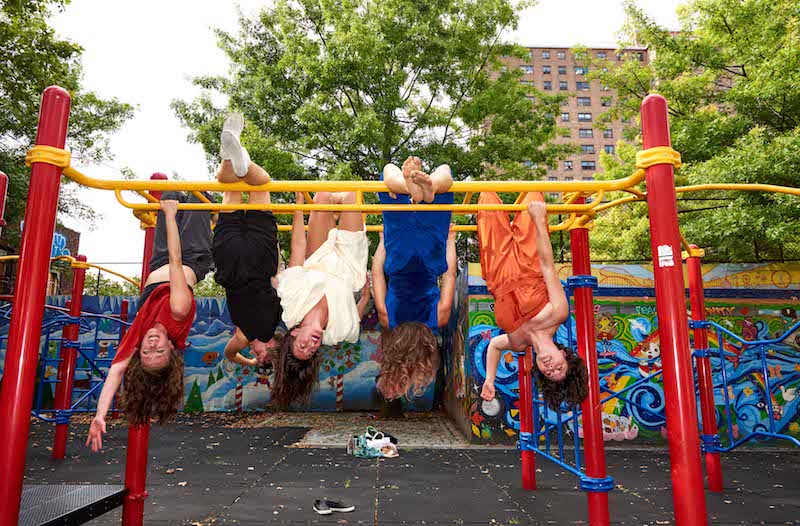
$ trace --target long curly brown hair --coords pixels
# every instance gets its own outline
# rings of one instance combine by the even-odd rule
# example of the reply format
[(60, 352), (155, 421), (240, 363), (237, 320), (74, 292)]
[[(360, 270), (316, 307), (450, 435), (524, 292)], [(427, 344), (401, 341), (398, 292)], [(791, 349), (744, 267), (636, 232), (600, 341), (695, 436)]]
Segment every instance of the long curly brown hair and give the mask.
[(181, 352), (171, 350), (169, 364), (159, 369), (144, 369), (137, 349), (133, 355), (125, 371), (123, 388), (120, 398), (120, 402), (131, 425), (144, 425), (150, 417), (160, 424), (173, 420), (177, 414), (184, 395), (184, 360)]
[(440, 364), (440, 355), (436, 339), (431, 329), (424, 324), (417, 322), (406, 322), (398, 325), (393, 329), (383, 332), (382, 337), (382, 353), (381, 372), (376, 385), (387, 400), (397, 399), (404, 395), (411, 397), (422, 395), (429, 384), (435, 380)]
[(567, 365), (567, 372), (565, 378), (559, 382), (550, 380), (536, 370), (537, 385), (544, 400), (551, 409), (558, 410), (562, 403), (566, 403), (571, 409), (580, 404), (588, 394), (588, 374), (586, 365), (583, 359), (572, 350), (556, 342), (556, 346), (564, 352)]
[(283, 333), (276, 332), (274, 336), (275, 340), (275, 347), (273, 353), (273, 362), (275, 374), (271, 393), (272, 403), (280, 408), (286, 408), (293, 404), (308, 405), (311, 396), (318, 382), (319, 372), (322, 361), (322, 353), (318, 350), (309, 360), (298, 360), (292, 353), (294, 338), (289, 332)]

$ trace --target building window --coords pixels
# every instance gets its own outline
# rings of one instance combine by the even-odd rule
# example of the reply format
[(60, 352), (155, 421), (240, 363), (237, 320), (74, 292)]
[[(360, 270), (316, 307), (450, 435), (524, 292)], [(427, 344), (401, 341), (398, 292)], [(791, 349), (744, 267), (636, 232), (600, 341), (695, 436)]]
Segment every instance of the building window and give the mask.
[(550, 81), (544, 81), (543, 85), (543, 89), (546, 90), (552, 90), (552, 82)]
[(527, 86), (532, 86), (534, 85), (533, 81), (527, 80), (520, 80), (520, 84)]
[(559, 81), (559, 90), (564, 91), (568, 90), (568, 82), (566, 81)]
[(623, 57), (623, 54), (616, 54), (616, 57), (617, 61), (622, 61)]
[(519, 67), (523, 72), (523, 74), (530, 75), (534, 74), (534, 67), (531, 65), (523, 65)]
[(602, 103), (601, 103), (603, 107), (610, 107), (612, 104), (612, 98), (610, 97), (603, 97), (602, 99)]
[(590, 86), (589, 82), (576, 82), (576, 89), (579, 91), (589, 91), (590, 87)]
[(587, 67), (583, 67), (577, 66), (579, 67), (575, 67), (575, 74), (578, 75), (584, 75), (588, 73), (588, 69)]
[(581, 145), (581, 148), (582, 154), (594, 154), (595, 152), (594, 145)]
[(615, 149), (614, 145), (605, 145), (604, 148), (605, 153), (613, 155), (615, 153)]
[(572, 171), (573, 169), (573, 161), (569, 160), (565, 161), (564, 162), (564, 170), (567, 171)]
[(595, 162), (593, 161), (581, 161), (581, 169), (584, 170), (595, 170)]
[(578, 121), (581, 122), (590, 122), (592, 121), (592, 117), (591, 113), (578, 113)]
[(613, 138), (613, 130), (611, 129), (604, 129), (603, 133), (603, 137), (606, 138)]
[(557, 177), (553, 176), (549, 176), (548, 179), (548, 181), (557, 181)]
[(610, 89), (608, 85), (604, 84), (602, 85), (601, 86), (601, 90), (604, 91), (609, 91)]
[(592, 181), (593, 179), (593, 177), (589, 176), (587, 177), (582, 177), (582, 180), (585, 181)]
[(566, 70), (566, 66), (558, 66), (558, 74), (561, 75), (566, 75), (567, 71)]
[(633, 55), (636, 57), (638, 61), (643, 61), (644, 59), (644, 57), (643, 52), (637, 52)]
[(591, 129), (579, 129), (579, 138), (593, 138), (593, 129), (589, 128)]
[(564, 122), (569, 122), (570, 120), (570, 114), (565, 112), (566, 113), (561, 113), (561, 121)]
[(601, 59), (606, 59), (607, 55), (606, 52), (598, 52), (597, 55), (598, 58)]
[(566, 58), (566, 52), (564, 51), (558, 51), (557, 54), (557, 58), (563, 60)]
[(591, 98), (589, 97), (577, 97), (577, 105), (580, 106), (591, 106)]
[(567, 100), (562, 100), (561, 102), (561, 106), (567, 106), (569, 105), (569, 101)]
[(544, 115), (545, 119), (549, 120), (553, 120), (554, 119), (554, 115), (551, 113), (545, 113)]
[(542, 51), (542, 59), (550, 59), (550, 51)]
[(574, 179), (574, 178), (570, 176), (567, 176), (563, 179), (566, 181), (573, 181)]
[(547, 65), (543, 66), (543, 74), (551, 74), (551, 66)]

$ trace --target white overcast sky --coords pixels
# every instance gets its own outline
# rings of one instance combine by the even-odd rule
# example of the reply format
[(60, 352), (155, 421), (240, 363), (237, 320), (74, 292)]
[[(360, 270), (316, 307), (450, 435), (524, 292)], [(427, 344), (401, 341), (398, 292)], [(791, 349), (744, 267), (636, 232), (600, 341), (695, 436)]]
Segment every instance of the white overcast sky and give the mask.
[[(83, 45), (84, 87), (108, 98), (114, 97), (138, 106), (135, 116), (110, 139), (113, 159), (102, 165), (81, 167), (85, 173), (101, 178), (119, 178), (121, 167), (130, 167), (142, 178), (154, 172), (177, 173), (185, 179), (208, 179), (209, 175), (201, 147), (186, 140), (187, 133), (168, 106), (174, 98), (192, 99), (197, 93), (187, 79), (196, 74), (224, 74), (227, 70), (227, 59), (216, 46), (212, 27), (235, 30), (237, 26), (236, 2), (227, 0), (206, 1), (190, 0), (141, 0), (134, 2), (99, 0), (72, 0), (66, 11), (55, 16), (52, 22), (60, 36)], [(540, 0), (538, 5), (521, 13), (519, 29), (509, 37), (524, 45), (613, 45), (624, 18), (621, 0)], [(93, 262), (136, 262), (128, 265), (116, 264), (107, 266), (129, 275), (139, 275), (144, 237), (130, 211), (118, 204), (111, 192), (84, 189), (80, 195), (103, 215), (93, 231), (86, 224), (63, 218), (66, 225), (81, 232), (80, 252)], [(639, 0), (639, 4), (663, 25), (678, 27), (675, 12), (679, 0)], [(241, 0), (237, 3), (246, 12), (254, 12), (267, 3), (263, 0)]]

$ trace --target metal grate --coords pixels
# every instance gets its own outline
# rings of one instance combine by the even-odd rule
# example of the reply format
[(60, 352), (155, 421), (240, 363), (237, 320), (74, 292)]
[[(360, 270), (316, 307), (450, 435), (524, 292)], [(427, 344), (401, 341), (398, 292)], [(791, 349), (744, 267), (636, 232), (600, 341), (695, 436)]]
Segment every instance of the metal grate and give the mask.
[(122, 485), (33, 485), (24, 487), (22, 495), (19, 526), (28, 526), (75, 525), (82, 524), (111, 510), (121, 505), (127, 490)]

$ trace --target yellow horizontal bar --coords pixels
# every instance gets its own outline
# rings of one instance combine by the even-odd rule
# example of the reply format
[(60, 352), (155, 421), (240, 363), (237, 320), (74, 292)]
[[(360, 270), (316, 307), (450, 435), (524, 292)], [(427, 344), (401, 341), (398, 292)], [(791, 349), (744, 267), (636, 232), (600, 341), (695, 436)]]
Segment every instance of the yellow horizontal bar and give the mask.
[(800, 188), (787, 187), (775, 185), (763, 184), (729, 183), (714, 183), (710, 184), (704, 184), (676, 187), (676, 193), (715, 190), (740, 191), (752, 191), (774, 193), (780, 193), (797, 196), (800, 196)]
[[(457, 232), (477, 232), (477, 225), (451, 225), (450, 230)], [(566, 220), (560, 224), (550, 226), (550, 230), (551, 232), (563, 230), (568, 230), (574, 221), (574, 219), (570, 220)], [(383, 225), (366, 225), (366, 232), (383, 232)], [(288, 232), (292, 231), (292, 226), (282, 224), (277, 226), (279, 231)], [(309, 229), (306, 225), (305, 230)], [(589, 216), (581, 216), (585, 218)]]
[[(230, 183), (221, 183), (217, 181), (128, 180), (97, 179), (87, 176), (70, 166), (62, 170), (65, 176), (80, 184), (91, 188), (107, 190), (154, 191), (223, 191), (310, 192), (324, 191), (337, 192), (363, 191), (368, 192), (388, 192), (386, 185), (380, 181), (289, 181), (273, 180), (263, 185), (250, 185), (244, 182)], [(449, 191), (457, 193), (489, 191), (502, 192), (577, 192), (622, 191), (641, 182), (644, 177), (643, 171), (639, 170), (631, 176), (617, 180), (601, 181), (455, 181)]]

